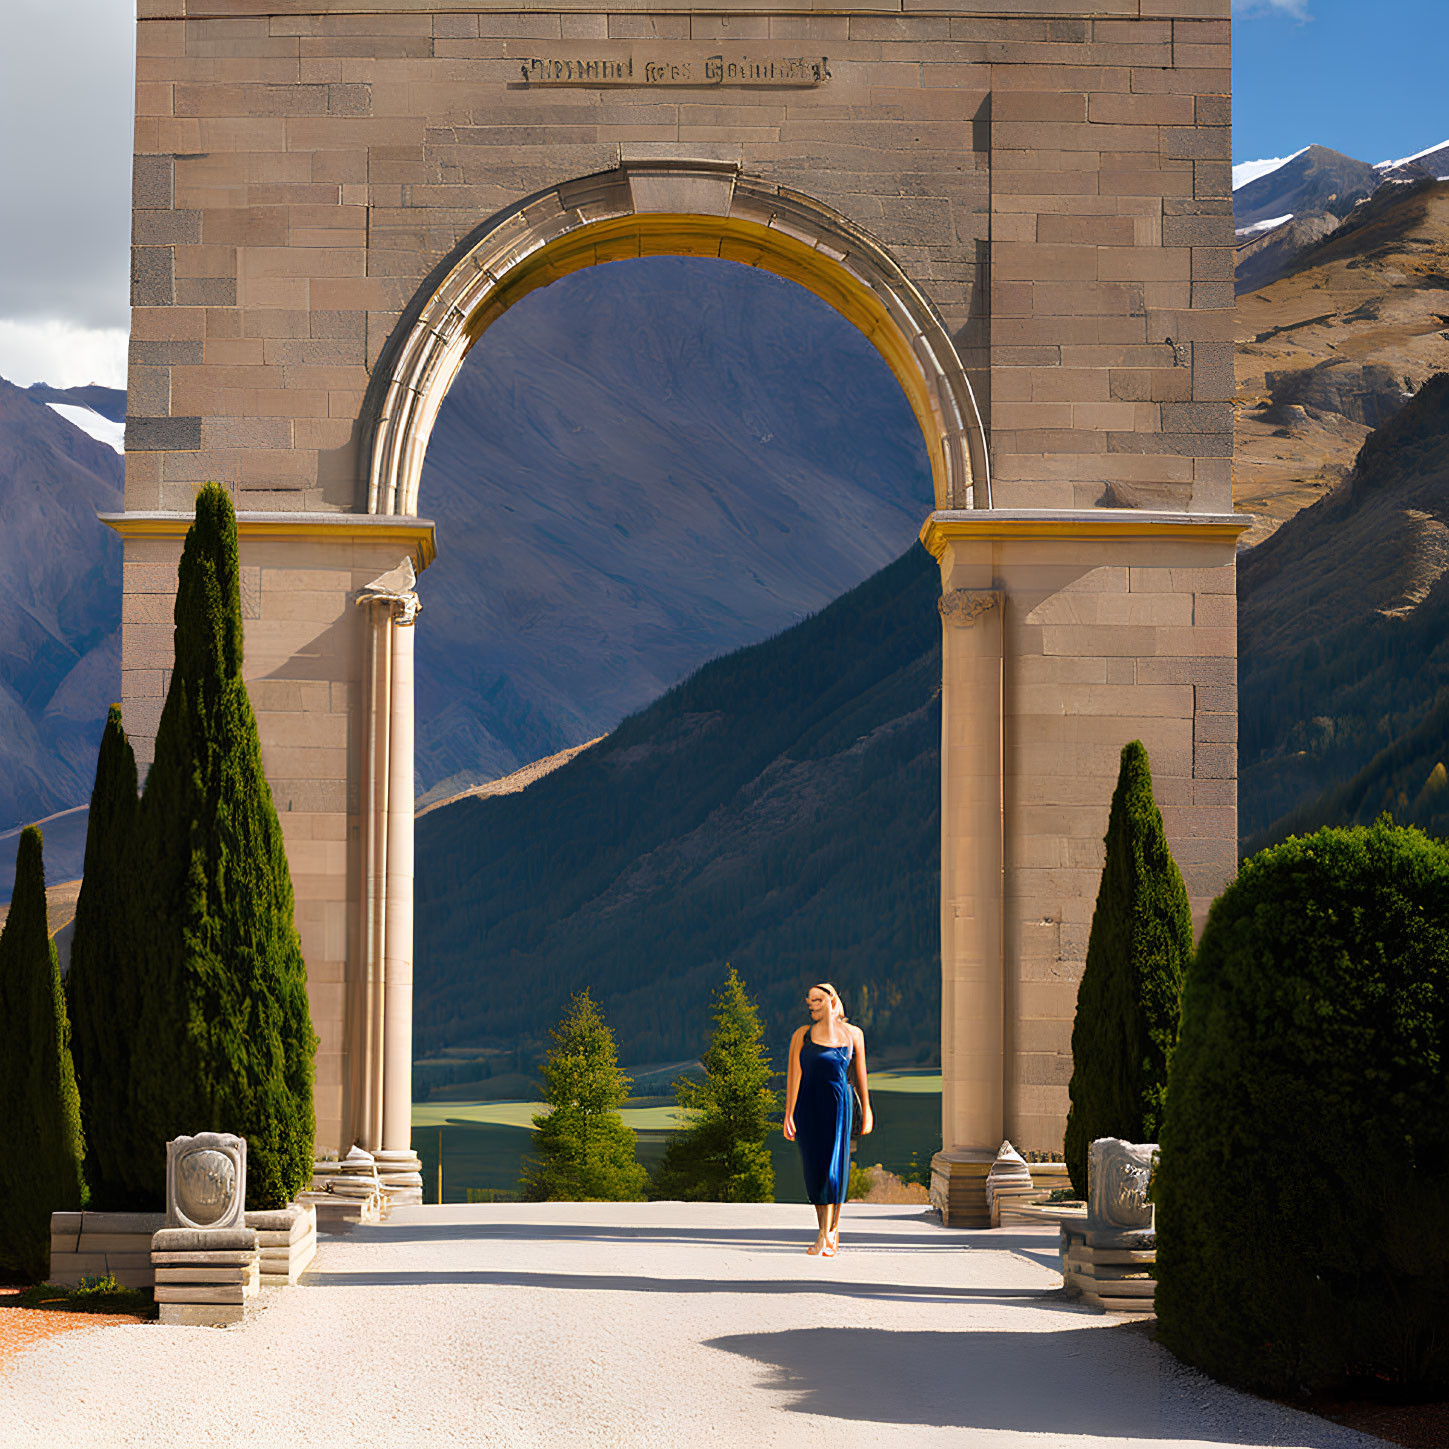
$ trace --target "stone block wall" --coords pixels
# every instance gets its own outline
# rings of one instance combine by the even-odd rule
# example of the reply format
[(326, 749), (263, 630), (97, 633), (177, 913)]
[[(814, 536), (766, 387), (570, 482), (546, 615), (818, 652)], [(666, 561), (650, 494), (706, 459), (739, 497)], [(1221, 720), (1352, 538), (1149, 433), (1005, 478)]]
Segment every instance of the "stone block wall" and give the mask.
[[(969, 538), (973, 524), (945, 525), (926, 538), (940, 558), (946, 590), (993, 589), (1002, 600), (1000, 650), (945, 609), (944, 687), (949, 719), (966, 725), (947, 750), (963, 757), (988, 725), (970, 713), (987, 660), (1000, 662), (1001, 987), (999, 1008), (974, 988), (974, 955), (948, 949), (954, 924), (982, 915), (986, 886), (970, 881), (985, 840), (984, 827), (950, 823), (943, 844), (943, 911), (946, 1035), (977, 1056), (988, 1043), (979, 1023), (998, 1014), (1004, 1023), (1001, 1115), (1006, 1136), (1022, 1150), (1060, 1151), (1072, 1068), (1070, 1038), (1102, 865), (1104, 838), (1123, 745), (1136, 738), (1148, 749), (1156, 798), (1198, 927), (1236, 866), (1236, 662), (1234, 524), (1201, 516), (1141, 528), (1112, 522), (1092, 538), (1087, 514), (1077, 534), (1011, 538), (1012, 523), (993, 524), (986, 514), (974, 528), (993, 537)], [(982, 1148), (979, 1126), (946, 1136)], [(979, 1089), (946, 1108), (967, 1116)]]
[(1235, 746), (1218, 738), (1236, 736), (1235, 570), (1229, 560), (1204, 567), (1202, 546), (1154, 543), (1151, 548), (1096, 545), (1064, 566), (1060, 551), (1020, 545), (1002, 571), (1011, 594), (1005, 618), (1007, 687), (1004, 692), (1004, 955), (1006, 962), (1006, 1115), (1012, 1140), (1038, 1150), (1059, 1150), (1071, 1073), (1070, 1034), (1101, 870), (1108, 809), (1124, 743), (1139, 738), (1149, 751), (1155, 793), (1199, 930), (1212, 900), (1234, 872), (1237, 854)]
[[(1214, 510), (1228, 507), (1232, 319), (1228, 0), (1037, 0), (816, 7), (778, 4), (620, 5), (601, 12), (569, 1), (435, 11), (421, 0), (141, 0), (138, 53), (128, 507), (182, 508), (199, 481), (222, 480), (246, 509), (357, 507), (361, 415), (371, 369), (424, 279), (483, 221), (531, 194), (639, 154), (721, 159), (827, 203), (883, 241), (942, 314), (970, 371), (990, 437), (998, 507), (1081, 507), (1100, 503)], [(523, 85), (522, 65), (533, 56), (698, 66), (711, 54), (799, 54), (826, 59), (830, 80), (815, 88)]]
[[(131, 337), (126, 505), (129, 514), (188, 511), (199, 483), (220, 480), (242, 512), (345, 517), (364, 512), (375, 372), (452, 259), (485, 224), (529, 196), (636, 159), (714, 161), (827, 204), (882, 243), (938, 312), (968, 371), (985, 423), (997, 510), (1131, 508), (1209, 515), (1230, 511), (1232, 340), (1229, 0), (703, 0), (691, 7), (652, 0), (439, 6), (419, 0), (139, 0)], [(1233, 868), (1235, 827), (1235, 624), (1231, 545), (1054, 541), (943, 561), (949, 587), (1000, 591), (1005, 1117), (1019, 1146), (1059, 1146), (1074, 1005), (1119, 750), (1133, 736), (1147, 744), (1170, 837), (1199, 914)], [(393, 543), (243, 534), (248, 677), (287, 838), (319, 1032), (319, 1143), (343, 1149), (344, 997), (357, 978), (363, 630), (352, 592), (411, 550)], [(170, 667), (170, 609), (179, 539), (132, 532), (127, 540), (123, 683), (127, 722), (145, 762)], [(830, 74), (815, 86), (697, 86), (693, 73), (714, 56), (810, 58)], [(585, 86), (524, 83), (529, 61), (602, 61), (691, 82)]]

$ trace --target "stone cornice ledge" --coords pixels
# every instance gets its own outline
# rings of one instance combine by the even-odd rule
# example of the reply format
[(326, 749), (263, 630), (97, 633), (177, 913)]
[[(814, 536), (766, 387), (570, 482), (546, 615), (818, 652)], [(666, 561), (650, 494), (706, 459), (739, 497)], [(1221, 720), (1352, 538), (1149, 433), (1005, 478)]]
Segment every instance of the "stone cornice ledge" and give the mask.
[(1131, 538), (1236, 540), (1253, 522), (1252, 515), (1161, 512), (1131, 509), (1096, 508), (1079, 510), (1031, 510), (987, 509), (941, 510), (931, 513), (919, 533), (922, 544), (939, 560), (950, 541), (999, 542), (1021, 540), (1087, 541)]
[[(394, 540), (408, 545), (416, 569), (423, 569), (436, 558), (435, 522), (414, 515), (300, 512), (236, 512), (239, 538), (294, 539), (298, 538), (335, 539), (350, 537), (372, 541)], [(132, 511), (98, 514), (99, 520), (125, 538), (183, 538), (194, 519), (193, 512)]]

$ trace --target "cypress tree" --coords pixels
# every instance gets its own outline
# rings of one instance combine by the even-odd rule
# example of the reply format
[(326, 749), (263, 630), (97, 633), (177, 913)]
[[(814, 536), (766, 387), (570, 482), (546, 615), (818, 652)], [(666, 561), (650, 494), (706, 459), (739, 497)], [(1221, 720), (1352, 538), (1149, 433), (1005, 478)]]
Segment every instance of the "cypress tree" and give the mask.
[(1176, 1039), (1183, 979), (1193, 951), (1191, 913), (1185, 886), (1168, 847), (1161, 814), (1154, 800), (1147, 751), (1139, 741), (1124, 746), (1105, 839), (1106, 857), (1091, 927), (1085, 966), (1079, 988), (1072, 1040), (1073, 1071), (1064, 1152), (1074, 1192), (1086, 1197), (1088, 1145), (1100, 1137), (1117, 1137), (1136, 1142), (1155, 1141), (1160, 1129), (1169, 1057)]
[(549, 1111), (536, 1116), (533, 1144), (538, 1157), (528, 1162), (521, 1184), (527, 1201), (586, 1200), (635, 1201), (643, 1199), (648, 1176), (636, 1158), (636, 1134), (623, 1121), (619, 1109), (627, 1098), (631, 1080), (618, 1067), (614, 1038), (587, 990), (575, 995), (567, 1014), (552, 1033), (554, 1045), (542, 1068)]
[(248, 1141), (247, 1200), (251, 1209), (284, 1206), (311, 1178), (315, 1126), (312, 1094), (316, 1040), (310, 1023), (305, 966), (293, 920), (293, 894), (280, 826), (263, 769), (256, 723), (242, 676), (242, 626), (236, 522), (230, 499), (218, 484), (201, 489), (180, 562), (175, 610), (175, 661), (138, 822), (138, 849), (147, 897), (130, 944), (145, 969), (133, 1061), (133, 1110), (146, 1131), (130, 1170), (133, 1190), (159, 1204), (164, 1191), (164, 1142), (175, 1136), (209, 1130), (236, 1132)]
[(58, 958), (48, 933), (41, 832), (33, 826), (24, 829), (19, 843), (14, 890), (10, 910), (0, 940), (0, 1014), (5, 1049), (0, 1068), (3, 1108), (0, 1112), (0, 1266), (42, 1282), (49, 1272), (50, 1213), (80, 1209), (83, 1199), (80, 1114)]
[(780, 1105), (779, 1094), (769, 1086), (773, 1069), (761, 1043), (763, 1031), (756, 1007), (733, 968), (712, 1006), (716, 1029), (702, 1061), (706, 1076), (702, 1084), (682, 1079), (675, 1084), (680, 1107), (698, 1114), (693, 1122), (669, 1142), (651, 1185), (651, 1198), (691, 1201), (734, 1202), (768, 1202), (774, 1199), (774, 1170), (766, 1143)]
[(128, 1165), (138, 1153), (137, 1122), (132, 1110), (132, 1035), (137, 1016), (137, 954), (129, 946), (135, 885), (135, 827), (138, 801), (136, 759), (123, 729), (120, 707), (112, 705), (102, 737), (89, 814), (82, 887), (77, 906), (66, 990), (72, 1033), (72, 1044), (86, 1145), (86, 1176), (93, 1208), (123, 1210), (151, 1205), (128, 1186)]

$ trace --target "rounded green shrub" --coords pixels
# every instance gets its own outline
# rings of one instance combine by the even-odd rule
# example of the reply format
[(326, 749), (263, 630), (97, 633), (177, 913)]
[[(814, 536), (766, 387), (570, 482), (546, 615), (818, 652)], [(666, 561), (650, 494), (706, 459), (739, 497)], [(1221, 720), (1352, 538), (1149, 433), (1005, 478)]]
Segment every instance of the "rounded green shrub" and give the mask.
[(1291, 839), (1250, 859), (1213, 908), (1186, 984), (1179, 1042), (1172, 1061), (1157, 1183), (1159, 1335), (1178, 1356), (1226, 1382), (1270, 1392), (1295, 1392), (1363, 1378), (1423, 1389), (1449, 1387), (1449, 1337), (1441, 1328), (1449, 1277), (1449, 1084), (1445, 1058), (1449, 1020), (1449, 846), (1384, 820), (1373, 826)]

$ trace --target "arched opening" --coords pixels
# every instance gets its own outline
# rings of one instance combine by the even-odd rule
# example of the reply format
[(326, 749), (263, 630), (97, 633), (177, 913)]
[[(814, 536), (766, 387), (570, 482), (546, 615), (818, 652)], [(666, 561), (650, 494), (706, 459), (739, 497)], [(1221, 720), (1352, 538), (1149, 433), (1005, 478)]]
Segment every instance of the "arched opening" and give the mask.
[[(650, 256), (703, 257), (759, 268), (798, 284), (833, 307), (879, 353), (904, 395), (924, 443), (936, 511), (990, 508), (987, 451), (972, 392), (946, 328), (930, 304), (883, 248), (850, 222), (817, 202), (740, 175), (734, 167), (669, 163), (635, 165), (558, 187), (482, 228), (437, 269), (383, 351), (362, 421), (369, 437), (366, 508), (370, 514), (417, 516), (426, 449), (444, 399), (468, 352), (496, 319), (532, 291), (597, 264)], [(363, 769), (364, 814), (374, 825), (363, 833), (365, 967), (354, 984), (359, 1000), (351, 1016), (357, 1061), (377, 1060), (376, 1048), (363, 1045), (364, 1023), (385, 1049), (386, 1070), (351, 1072), (362, 1122), (381, 1121), (384, 1147), (406, 1143), (412, 1034), (413, 822), (401, 785), (413, 777), (414, 723), (412, 613), (397, 611), (397, 581), (390, 581), (372, 613), (368, 670), (371, 720), (384, 728), (368, 738)], [(920, 613), (934, 620), (928, 600)]]
[(529, 292), (581, 268), (619, 259), (652, 255), (711, 256), (773, 271), (813, 291), (854, 324), (881, 353), (911, 404), (927, 446), (937, 510), (991, 506), (989, 464), (982, 426), (969, 382), (946, 328), (930, 303), (883, 247), (847, 219), (815, 200), (743, 175), (735, 167), (705, 162), (636, 163), (552, 189), (485, 225), (436, 271), (416, 312), (397, 330), (375, 375), (365, 508), (372, 513), (416, 514), (423, 459), (438, 409), (466, 354), (495, 318)]
[(929, 463), (915, 415), (877, 352), (855, 328), (812, 294), (772, 273), (715, 258), (648, 257), (600, 264), (530, 293), (494, 322), (457, 373), (430, 437), (419, 500), (442, 544), (422, 586), (428, 616), (417, 639), (416, 762), (420, 808), (600, 736), (711, 659), (761, 641), (826, 606), (909, 549), (932, 502)]

